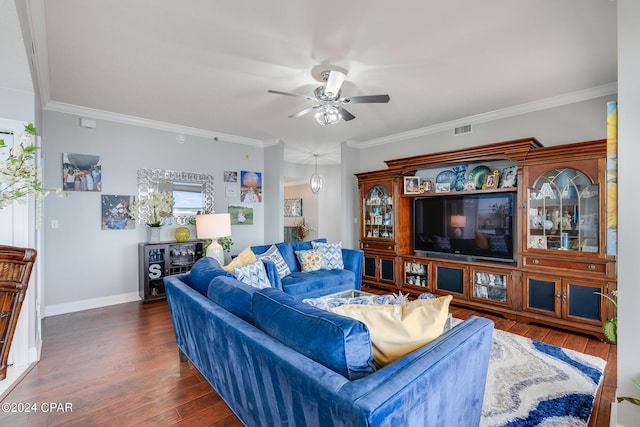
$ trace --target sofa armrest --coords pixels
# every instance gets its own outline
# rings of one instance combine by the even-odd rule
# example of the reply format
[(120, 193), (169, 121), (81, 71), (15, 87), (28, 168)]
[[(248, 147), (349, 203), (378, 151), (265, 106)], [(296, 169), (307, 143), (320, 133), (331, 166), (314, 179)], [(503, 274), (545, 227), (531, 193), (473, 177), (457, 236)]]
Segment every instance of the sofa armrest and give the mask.
[(362, 274), (363, 258), (364, 254), (362, 250), (349, 249), (343, 248), (342, 252), (344, 268), (351, 271), (355, 272), (355, 285), (354, 289), (361, 290), (362, 278)]
[(273, 261), (262, 259), (262, 261), (270, 283), (272, 287), (279, 289), (283, 289), (281, 281), (275, 264)]

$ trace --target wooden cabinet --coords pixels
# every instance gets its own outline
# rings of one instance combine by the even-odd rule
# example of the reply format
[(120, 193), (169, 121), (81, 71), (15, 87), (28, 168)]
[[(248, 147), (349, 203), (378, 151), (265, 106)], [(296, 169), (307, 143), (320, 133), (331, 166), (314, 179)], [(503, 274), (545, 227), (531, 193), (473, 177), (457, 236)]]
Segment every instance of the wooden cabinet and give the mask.
[(170, 275), (185, 273), (189, 271), (194, 263), (204, 255), (204, 240), (195, 240), (184, 242), (140, 243), (138, 247), (139, 257), (139, 294), (143, 302), (148, 302), (165, 299), (166, 297), (163, 278)]
[[(454, 295), (453, 304), (489, 311), (526, 322), (537, 322), (601, 336), (600, 323), (615, 315), (613, 307), (597, 293), (613, 296), (616, 285), (615, 257), (606, 255), (606, 140), (600, 140), (545, 148), (532, 138), (386, 161), (388, 169), (357, 174), (361, 200), (360, 248), (365, 251), (364, 283), (418, 295), (426, 291), (439, 295)], [(509, 223), (514, 251), (513, 258), (505, 259), (454, 253), (452, 244), (448, 254), (432, 250), (415, 251), (413, 233), (414, 197), (426, 198), (424, 194), (403, 193), (402, 183), (406, 176), (436, 177), (441, 170), (477, 170), (479, 164), (498, 169), (501, 162), (516, 172), (516, 187), (466, 190), (461, 186), (441, 195), (431, 193), (429, 197), (447, 197), (459, 191), (469, 194), (509, 194), (513, 199), (513, 219)], [(467, 243), (481, 247), (483, 234), (504, 234), (494, 225), (499, 223), (494, 212), (465, 215), (466, 222), (456, 223), (461, 235), (468, 234)], [(454, 227), (455, 209), (434, 220)], [(448, 229), (443, 228), (442, 234), (434, 233), (444, 249)]]
[(373, 284), (394, 291), (398, 290), (398, 253), (407, 250), (406, 246), (409, 241), (409, 221), (403, 216), (401, 220), (398, 212), (406, 212), (409, 201), (400, 199), (400, 185), (401, 179), (385, 173), (372, 173), (359, 180), (361, 200), (360, 219), (360, 247), (364, 252), (363, 281), (368, 284)]
[(576, 145), (543, 148), (533, 153), (523, 164), (523, 177), (525, 189), (522, 202), (522, 241), (521, 260), (523, 275), (523, 308), (520, 319), (526, 321), (534, 321), (600, 335), (600, 326), (603, 321), (615, 315), (610, 305), (598, 293), (612, 296), (615, 289), (615, 258), (606, 255), (606, 214), (605, 210), (606, 190), (605, 160), (606, 156), (606, 141), (592, 141)]
[(602, 294), (609, 294), (616, 288), (614, 283), (603, 281), (597, 281), (532, 273), (525, 273), (523, 283), (524, 298), (522, 315), (519, 320), (530, 321), (539, 321), (543, 323), (594, 334), (599, 336), (601, 332), (601, 325), (603, 321), (614, 316), (611, 305), (599, 295)]

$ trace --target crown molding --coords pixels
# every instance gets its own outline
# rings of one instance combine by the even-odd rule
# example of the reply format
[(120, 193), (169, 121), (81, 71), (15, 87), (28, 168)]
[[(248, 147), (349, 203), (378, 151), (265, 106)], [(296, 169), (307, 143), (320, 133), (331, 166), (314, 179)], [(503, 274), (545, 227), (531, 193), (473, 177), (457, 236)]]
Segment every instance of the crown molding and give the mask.
[(48, 57), (46, 30), (46, 22), (44, 8), (44, 0), (35, 0), (27, 2), (27, 16), (31, 41), (30, 45), (31, 49), (27, 52), (32, 62), (36, 74), (36, 78), (41, 105), (47, 105), (51, 99), (50, 95)]
[(466, 117), (421, 128), (396, 134), (361, 142), (352, 141), (348, 141), (348, 146), (362, 149), (382, 145), (451, 130), (459, 126), (470, 125), (493, 121), (505, 118), (570, 104), (617, 93), (617, 82), (608, 84), (527, 103)]
[(177, 133), (221, 141), (230, 142), (260, 147), (264, 147), (264, 143), (261, 140), (216, 132), (164, 122), (101, 110), (69, 104), (52, 101), (47, 104), (44, 108), (46, 110), (70, 114), (90, 118), (155, 129), (164, 131)]

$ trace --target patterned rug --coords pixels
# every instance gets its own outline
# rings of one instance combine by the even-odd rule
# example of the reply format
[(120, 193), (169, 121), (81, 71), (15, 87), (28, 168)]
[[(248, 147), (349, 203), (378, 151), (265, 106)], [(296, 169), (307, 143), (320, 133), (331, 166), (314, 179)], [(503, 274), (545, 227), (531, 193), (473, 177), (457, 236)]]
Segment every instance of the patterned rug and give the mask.
[(483, 408), (481, 427), (552, 426), (582, 427), (587, 426), (595, 395), (602, 378), (606, 362), (600, 358), (561, 348), (498, 330), (494, 330)]

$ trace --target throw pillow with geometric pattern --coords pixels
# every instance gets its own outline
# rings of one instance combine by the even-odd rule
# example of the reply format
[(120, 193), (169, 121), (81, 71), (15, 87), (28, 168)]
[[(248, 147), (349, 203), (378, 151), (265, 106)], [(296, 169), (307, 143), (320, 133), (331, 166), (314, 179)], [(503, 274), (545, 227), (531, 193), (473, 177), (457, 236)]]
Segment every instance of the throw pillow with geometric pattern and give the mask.
[(235, 275), (237, 276), (238, 280), (248, 285), (258, 288), (272, 287), (270, 283), (264, 268), (262, 261), (258, 260), (256, 262), (235, 268)]
[(311, 242), (313, 249), (314, 249), (321, 253), (324, 260), (324, 269), (344, 269), (344, 266), (342, 254), (342, 249), (341, 242), (335, 243), (322, 243), (313, 241)]
[(262, 260), (267, 260), (271, 261), (275, 264), (279, 277), (282, 278), (292, 273), (289, 267), (286, 263), (280, 252), (276, 246), (272, 245), (267, 251), (262, 254), (256, 255), (257, 259)]

